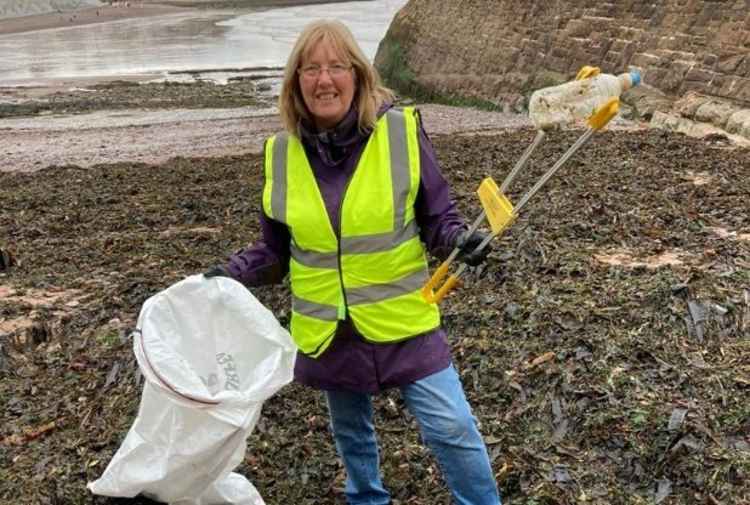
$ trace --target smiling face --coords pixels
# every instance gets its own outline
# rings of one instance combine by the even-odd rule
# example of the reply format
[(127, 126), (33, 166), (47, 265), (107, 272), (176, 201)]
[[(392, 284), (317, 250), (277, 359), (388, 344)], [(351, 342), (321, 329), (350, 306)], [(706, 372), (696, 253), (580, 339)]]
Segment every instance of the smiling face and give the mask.
[(315, 45), (309, 53), (302, 58), (298, 79), (304, 102), (316, 126), (320, 130), (330, 129), (337, 125), (347, 114), (353, 101), (355, 90), (355, 81), (354, 72), (349, 62), (324, 38)]

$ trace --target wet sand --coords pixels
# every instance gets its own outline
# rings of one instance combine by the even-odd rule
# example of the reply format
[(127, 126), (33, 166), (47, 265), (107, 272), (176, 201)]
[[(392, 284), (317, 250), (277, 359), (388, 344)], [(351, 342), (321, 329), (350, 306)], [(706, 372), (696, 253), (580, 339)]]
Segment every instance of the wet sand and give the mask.
[(80, 9), (74, 11), (32, 15), (28, 16), (0, 19), (0, 35), (20, 33), (49, 29), (78, 26), (115, 21), (134, 18), (154, 16), (182, 12), (190, 10), (189, 8), (169, 5), (132, 3), (134, 4), (96, 7)]

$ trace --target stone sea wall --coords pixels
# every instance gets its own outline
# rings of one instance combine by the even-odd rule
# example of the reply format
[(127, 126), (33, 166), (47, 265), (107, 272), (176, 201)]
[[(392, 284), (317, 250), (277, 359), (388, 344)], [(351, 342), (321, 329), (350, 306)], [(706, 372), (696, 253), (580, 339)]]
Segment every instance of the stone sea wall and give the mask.
[(573, 0), (411, 0), (396, 16), (377, 54), (376, 65), (386, 67), (423, 91), (444, 96), (471, 98), (519, 109), (532, 90), (570, 80), (583, 65), (599, 66), (603, 72), (618, 73), (637, 67), (648, 86), (630, 98), (648, 118), (656, 110), (666, 110), (673, 100), (691, 92), (717, 98), (738, 109), (750, 108), (750, 0), (623, 0), (607, 1)]

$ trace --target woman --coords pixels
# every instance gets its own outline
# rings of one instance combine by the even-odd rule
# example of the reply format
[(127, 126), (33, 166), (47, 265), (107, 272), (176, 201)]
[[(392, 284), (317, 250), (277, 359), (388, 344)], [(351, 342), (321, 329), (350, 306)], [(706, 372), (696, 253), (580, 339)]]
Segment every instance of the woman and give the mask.
[(500, 501), (485, 446), (453, 365), (437, 306), (425, 302), (419, 290), (428, 277), (425, 249), (442, 258), (458, 243), (465, 251), (460, 258), (472, 266), (483, 262), (487, 253), (471, 253), (485, 235), (478, 233), (468, 236), (437, 166), (436, 156), (414, 109), (392, 109), (393, 94), (380, 84), (380, 79), (344, 24), (334, 21), (316, 21), (304, 28), (287, 62), (280, 100), (280, 112), (286, 131), (269, 139), (265, 147), (265, 180), (261, 217), (263, 241), (233, 255), (226, 266), (215, 267), (205, 275), (228, 275), (248, 286), (280, 282), (290, 273), (292, 299), (291, 333), (299, 351), (294, 380), (325, 392), (336, 446), (347, 470), (346, 493), (349, 504), (388, 504), (391, 499), (381, 480), (371, 396), (388, 388), (398, 387), (409, 410), (417, 419), (424, 439), (437, 458), (457, 504), (497, 505)]

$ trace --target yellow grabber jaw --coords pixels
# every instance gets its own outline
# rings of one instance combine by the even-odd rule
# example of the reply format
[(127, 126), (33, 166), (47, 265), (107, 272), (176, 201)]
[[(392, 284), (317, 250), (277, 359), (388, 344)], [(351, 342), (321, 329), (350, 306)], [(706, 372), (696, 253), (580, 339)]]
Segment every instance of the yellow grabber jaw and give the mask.
[(581, 68), (576, 76), (575, 80), (581, 80), (593, 77), (599, 75), (601, 71), (599, 67), (591, 66), (586, 65)]
[(619, 97), (613, 97), (600, 107), (587, 121), (590, 128), (598, 130), (602, 129), (619, 111)]

